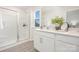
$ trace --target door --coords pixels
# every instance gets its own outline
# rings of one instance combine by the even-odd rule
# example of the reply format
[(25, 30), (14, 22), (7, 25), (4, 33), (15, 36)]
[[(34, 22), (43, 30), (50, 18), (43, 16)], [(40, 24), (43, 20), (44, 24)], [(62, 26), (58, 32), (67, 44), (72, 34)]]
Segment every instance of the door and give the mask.
[(18, 23), (19, 27), (19, 40), (25, 40), (29, 39), (29, 14), (25, 13), (26, 12), (21, 12), (19, 15), (19, 25)]

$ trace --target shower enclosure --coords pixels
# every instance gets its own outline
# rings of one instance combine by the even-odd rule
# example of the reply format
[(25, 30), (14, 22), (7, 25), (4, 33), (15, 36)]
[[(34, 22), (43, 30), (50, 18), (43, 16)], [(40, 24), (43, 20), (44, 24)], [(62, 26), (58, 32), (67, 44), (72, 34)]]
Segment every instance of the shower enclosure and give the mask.
[(13, 43), (16, 42), (17, 38), (17, 13), (13, 11), (8, 10), (1, 8), (0, 9), (0, 47), (8, 45)]
[(17, 12), (13, 10), (11, 10), (4, 8), (0, 8), (0, 47), (3, 47), (17, 42), (23, 40), (29, 39), (29, 16), (25, 14), (27, 13), (24, 12)]

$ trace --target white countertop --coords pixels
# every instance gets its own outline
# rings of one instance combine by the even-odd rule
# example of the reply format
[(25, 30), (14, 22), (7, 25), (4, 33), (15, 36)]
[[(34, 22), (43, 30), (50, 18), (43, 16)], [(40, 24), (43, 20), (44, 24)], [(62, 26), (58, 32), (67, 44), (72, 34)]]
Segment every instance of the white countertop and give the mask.
[(58, 30), (53, 30), (41, 29), (36, 29), (34, 30), (40, 31), (52, 33), (60, 34), (73, 36), (79, 37), (79, 32), (75, 31), (68, 31), (68, 32), (60, 30), (56, 31)]

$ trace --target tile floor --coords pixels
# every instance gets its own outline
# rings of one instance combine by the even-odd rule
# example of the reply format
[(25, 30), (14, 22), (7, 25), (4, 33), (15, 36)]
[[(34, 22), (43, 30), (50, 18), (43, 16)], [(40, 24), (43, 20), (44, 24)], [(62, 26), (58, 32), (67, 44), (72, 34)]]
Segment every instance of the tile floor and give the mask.
[(7, 49), (0, 52), (36, 52), (36, 50), (35, 50), (33, 45), (33, 41), (28, 41), (30, 42), (26, 42), (21, 44)]

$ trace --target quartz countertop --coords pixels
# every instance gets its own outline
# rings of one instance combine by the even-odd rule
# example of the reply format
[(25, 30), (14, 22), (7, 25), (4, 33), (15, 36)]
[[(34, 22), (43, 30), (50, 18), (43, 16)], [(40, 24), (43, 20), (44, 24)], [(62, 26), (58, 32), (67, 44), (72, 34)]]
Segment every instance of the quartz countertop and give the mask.
[(67, 31), (58, 30), (54, 30), (42, 29), (34, 29), (38, 31), (39, 31), (52, 33), (59, 34), (67, 35), (72, 36), (79, 37), (79, 32), (78, 31), (74, 31), (72, 30), (65, 32)]

